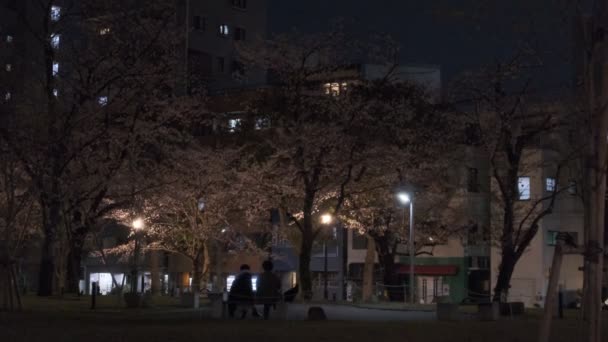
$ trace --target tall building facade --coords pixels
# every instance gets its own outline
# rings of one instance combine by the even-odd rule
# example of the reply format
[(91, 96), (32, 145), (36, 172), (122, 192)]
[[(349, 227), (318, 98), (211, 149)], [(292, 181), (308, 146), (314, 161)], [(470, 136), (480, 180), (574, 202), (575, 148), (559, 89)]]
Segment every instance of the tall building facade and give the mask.
[(262, 70), (244, 70), (244, 66), (237, 59), (237, 45), (244, 42), (265, 39), (267, 35), (267, 22), (268, 0), (186, 0), (181, 2), (180, 11), (183, 15), (186, 38), (186, 48), (187, 54), (185, 60), (190, 84), (195, 86), (199, 82), (211, 92), (226, 89), (257, 87), (266, 83), (266, 72)]

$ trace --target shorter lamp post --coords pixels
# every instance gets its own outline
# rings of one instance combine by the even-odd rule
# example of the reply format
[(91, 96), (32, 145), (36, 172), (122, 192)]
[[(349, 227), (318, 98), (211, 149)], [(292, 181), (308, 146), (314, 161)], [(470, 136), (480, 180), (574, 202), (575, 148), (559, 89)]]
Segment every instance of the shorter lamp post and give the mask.
[[(328, 301), (328, 258), (327, 243), (325, 240), (324, 245), (324, 299)], [(321, 216), (321, 223), (324, 225), (329, 225), (333, 222), (333, 217), (329, 214), (325, 214)]]
[(413, 196), (405, 192), (399, 192), (396, 196), (399, 201), (404, 207), (404, 226), (405, 224), (405, 205), (409, 204), (410, 214), (409, 219), (409, 237), (408, 241), (409, 263), (409, 271), (410, 303), (413, 304), (415, 303), (414, 297), (415, 286), (414, 281), (415, 283), (414, 264), (415, 260), (414, 239), (414, 203)]
[[(131, 289), (131, 293), (137, 293), (138, 275), (138, 265), (139, 267), (138, 259), (140, 251), (140, 245), (141, 233), (145, 226), (145, 221), (141, 218), (137, 218), (132, 222), (132, 226), (134, 233), (135, 238), (134, 255), (134, 259), (132, 272)], [(142, 283), (142, 293), (143, 291), (143, 281)]]

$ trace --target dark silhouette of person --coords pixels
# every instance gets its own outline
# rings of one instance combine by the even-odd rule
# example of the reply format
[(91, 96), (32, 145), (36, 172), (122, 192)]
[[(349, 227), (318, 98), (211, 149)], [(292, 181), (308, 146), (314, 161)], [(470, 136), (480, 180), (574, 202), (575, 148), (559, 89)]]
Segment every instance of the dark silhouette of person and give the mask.
[(252, 277), (249, 265), (243, 264), (240, 268), (240, 272), (236, 277), (231, 286), (228, 299), (229, 301), (228, 307), (229, 311), (229, 316), (233, 318), (238, 307), (242, 307), (241, 320), (246, 317), (248, 309), (252, 308), (254, 317), (258, 314), (254, 307), (254, 298), (252, 282)]
[(272, 272), (273, 268), (273, 263), (269, 260), (263, 262), (262, 266), (264, 271), (257, 279), (257, 291), (256, 295), (257, 303), (263, 304), (263, 316), (266, 321), (269, 317), (270, 309), (275, 306), (276, 309), (276, 303), (280, 300), (281, 292), (281, 282), (278, 276)]

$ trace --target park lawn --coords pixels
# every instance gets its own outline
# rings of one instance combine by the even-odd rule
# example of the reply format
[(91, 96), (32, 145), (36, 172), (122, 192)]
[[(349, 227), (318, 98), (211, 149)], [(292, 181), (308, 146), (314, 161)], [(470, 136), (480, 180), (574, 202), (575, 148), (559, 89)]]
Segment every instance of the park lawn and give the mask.
[[(387, 341), (416, 341), (425, 342), (454, 341), (475, 342), (479, 341), (518, 342), (536, 341), (539, 320), (533, 317), (514, 319), (505, 319), (495, 322), (480, 322), (472, 320), (453, 322), (414, 321), (404, 322), (358, 322), (332, 321), (316, 322), (294, 321), (263, 321), (259, 320), (237, 321), (218, 321), (175, 315), (168, 309), (162, 314), (128, 310), (115, 314), (107, 311), (97, 312), (86, 311), (79, 315), (76, 311), (34, 311), (15, 313), (0, 313), (0, 342), (37, 341), (83, 341), (90, 342), (105, 341), (139, 341), (143, 342), (162, 341), (216, 341), (220, 342), (245, 341), (309, 342), (324, 341), (370, 341), (374, 342)], [(574, 319), (566, 319), (555, 323), (551, 341), (579, 341), (584, 335), (584, 323)]]
[[(80, 296), (68, 295), (61, 297), (40, 297), (29, 295), (22, 298), (23, 310), (27, 312), (33, 311), (38, 312), (60, 312), (89, 313), (91, 306), (91, 296)], [(101, 312), (122, 312), (126, 309), (124, 301), (120, 296), (114, 295), (109, 295), (105, 296), (96, 296), (96, 311)], [(146, 310), (163, 310), (173, 308), (181, 308), (179, 298), (164, 296), (155, 296), (149, 301), (150, 305)]]

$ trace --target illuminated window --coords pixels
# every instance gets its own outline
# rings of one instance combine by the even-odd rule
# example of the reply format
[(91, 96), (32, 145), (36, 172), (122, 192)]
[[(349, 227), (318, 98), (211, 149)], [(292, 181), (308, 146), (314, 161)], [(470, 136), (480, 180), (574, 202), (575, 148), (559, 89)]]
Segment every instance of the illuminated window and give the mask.
[(548, 177), (547, 179), (546, 177), (545, 187), (546, 191), (551, 192), (555, 191), (556, 186), (556, 182), (555, 178), (552, 178)]
[(232, 285), (235, 279), (235, 276), (233, 275), (231, 275), (226, 278), (226, 287), (227, 291), (230, 291)]
[(332, 82), (330, 83), (325, 83), (323, 87), (326, 95), (337, 96), (346, 92), (348, 88), (348, 83), (346, 82)]
[(60, 19), (61, 15), (61, 7), (57, 6), (51, 6), (50, 17), (52, 21), (57, 21)]
[(236, 131), (240, 125), (241, 121), (242, 120), (237, 118), (235, 119), (229, 119), (228, 122), (228, 131), (232, 133)]
[(51, 38), (51, 46), (56, 49), (59, 47), (60, 41), (60, 34), (54, 34)]
[(230, 34), (230, 30), (228, 25), (224, 24), (220, 24), (218, 28), (218, 34), (221, 36), (226, 37)]
[(52, 72), (53, 76), (57, 76), (59, 72), (59, 63), (55, 62), (53, 62), (52, 67)]
[(112, 30), (108, 27), (104, 27), (99, 29), (99, 35), (103, 35), (101, 36), (108, 35), (111, 31)]
[(108, 97), (106, 96), (100, 96), (98, 99), (98, 104), (101, 106), (106, 106), (108, 103)]
[(13, 41), (13, 36), (11, 35), (7, 35), (6, 38), (6, 42), (8, 43), (12, 43)]
[(518, 199), (521, 200), (528, 200), (531, 198), (530, 183), (530, 177), (519, 177), (518, 180)]
[(12, 64), (6, 64), (5, 66), (5, 70), (8, 72), (12, 71)]

